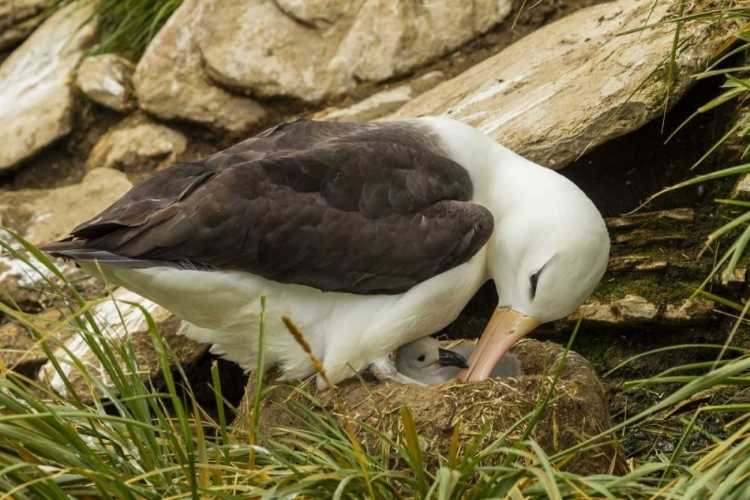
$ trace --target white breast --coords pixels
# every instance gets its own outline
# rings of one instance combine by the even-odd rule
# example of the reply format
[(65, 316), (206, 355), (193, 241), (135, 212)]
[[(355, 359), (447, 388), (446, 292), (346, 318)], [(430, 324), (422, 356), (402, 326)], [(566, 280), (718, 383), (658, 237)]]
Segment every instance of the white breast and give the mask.
[[(485, 250), (483, 249), (468, 262), (422, 283), (400, 295), (357, 295), (342, 293), (327, 293), (305, 286), (278, 283), (243, 272), (183, 270), (168, 267), (141, 269), (105, 268), (105, 274), (111, 282), (122, 285), (163, 306), (188, 323), (184, 333), (195, 340), (213, 344), (213, 352), (239, 364), (249, 372), (256, 367), (261, 295), (267, 295), (267, 319), (266, 358), (267, 366), (278, 363), (284, 372), (284, 378), (304, 378), (314, 373), (310, 360), (289, 333), (281, 320), (282, 315), (288, 315), (302, 331), (314, 354), (322, 361), (330, 379), (336, 383), (367, 367), (372, 360), (386, 356), (401, 345), (438, 331), (452, 322), (486, 279)], [(95, 275), (97, 269), (87, 269)]]

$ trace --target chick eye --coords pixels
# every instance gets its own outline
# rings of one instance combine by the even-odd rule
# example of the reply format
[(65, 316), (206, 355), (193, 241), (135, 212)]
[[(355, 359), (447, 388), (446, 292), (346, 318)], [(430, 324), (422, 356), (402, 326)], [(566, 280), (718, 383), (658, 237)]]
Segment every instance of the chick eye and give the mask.
[(417, 360), (421, 362), (425, 360), (425, 355), (422, 355), (417, 358)]
[(542, 270), (540, 270), (530, 276), (531, 294), (532, 299), (534, 299), (536, 294), (538, 282), (541, 271)]

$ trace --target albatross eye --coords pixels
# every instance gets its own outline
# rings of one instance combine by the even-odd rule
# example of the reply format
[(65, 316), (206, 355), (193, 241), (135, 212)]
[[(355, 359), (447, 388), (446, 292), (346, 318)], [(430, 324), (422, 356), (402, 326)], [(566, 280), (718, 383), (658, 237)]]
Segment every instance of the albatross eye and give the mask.
[(421, 362), (425, 360), (425, 355), (421, 355), (416, 359)]
[(536, 294), (538, 282), (541, 271), (541, 268), (540, 270), (530, 276), (531, 294), (532, 300), (534, 299)]

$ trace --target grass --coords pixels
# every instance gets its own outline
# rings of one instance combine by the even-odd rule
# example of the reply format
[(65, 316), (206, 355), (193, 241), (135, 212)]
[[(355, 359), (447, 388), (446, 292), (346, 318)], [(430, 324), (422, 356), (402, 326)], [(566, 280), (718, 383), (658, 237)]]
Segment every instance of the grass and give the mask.
[[(661, 24), (675, 24), (675, 39), (669, 59), (669, 75), (673, 73), (677, 52), (681, 42), (680, 34), (683, 24), (691, 22), (738, 23), (739, 27), (714, 55), (713, 61), (707, 69), (691, 77), (696, 81), (723, 76), (722, 93), (699, 108), (669, 135), (668, 142), (697, 116), (729, 103), (744, 103), (750, 91), (750, 8), (750, 3), (745, 0), (736, 1), (724, 0), (718, 8), (685, 13), (686, 0), (680, 0), (678, 12), (675, 16), (645, 27)], [(701, 293), (712, 277), (720, 272), (721, 281), (726, 284), (745, 255), (750, 239), (750, 210), (736, 216), (736, 209), (750, 207), (750, 203), (744, 201), (720, 199), (715, 201), (725, 208), (724, 212), (735, 209), (724, 223), (707, 237), (704, 250), (714, 246), (718, 253), (717, 241), (732, 237), (732, 242), (724, 253), (717, 257), (715, 266), (707, 278), (695, 291), (694, 296)], [(713, 171), (666, 188), (646, 199), (634, 212), (642, 208), (661, 195), (686, 187), (727, 177), (747, 175), (750, 171), (750, 162)], [(750, 113), (745, 112), (715, 144), (692, 166), (691, 170), (719, 151), (730, 141), (743, 143), (750, 132)], [(750, 151), (750, 145), (746, 145), (738, 156), (742, 162)], [(733, 63), (741, 58), (743, 62)]]
[[(303, 394), (310, 404), (290, 404), (288, 409), (297, 424), (274, 438), (260, 434), (257, 423), (264, 418), (258, 402), (266, 389), (259, 383), (251, 396), (253, 404), (248, 421), (250, 432), (233, 427), (231, 414), (209, 414), (197, 404), (187, 378), (147, 314), (148, 328), (162, 367), (177, 366), (161, 372), (164, 390), (158, 391), (139, 376), (131, 344), (113, 342), (91, 312), (97, 301), (85, 301), (45, 256), (20, 238), (17, 245), (2, 244), (8, 252), (45, 272), (39, 280), (66, 319), (40, 323), (11, 305), (0, 305), (4, 314), (26, 326), (50, 358), (67, 387), (69, 398), (62, 398), (46, 387), (12, 372), (8, 367), (0, 368), (0, 498), (301, 498), (425, 498), (448, 499), (520, 498), (703, 498), (744, 499), (750, 488), (750, 404), (733, 399), (696, 408), (691, 405), (712, 391), (745, 394), (750, 383), (750, 352), (732, 347), (731, 358), (710, 364), (672, 368), (655, 377), (631, 382), (626, 391), (647, 387), (672, 387), (661, 402), (630, 416), (620, 416), (621, 424), (572, 448), (548, 456), (530, 437), (530, 428), (549, 400), (542, 396), (536, 409), (518, 425), (527, 425), (519, 438), (508, 435), (486, 445), (480, 436), (463, 443), (455, 438), (450, 452), (435, 463), (427, 462), (423, 441), (407, 407), (401, 410), (401, 436), (394, 440), (378, 433), (379, 447), (353, 438), (347, 423), (317, 402), (315, 394)], [(627, 474), (621, 477), (606, 474), (583, 476), (559, 470), (577, 452), (615, 436), (622, 440), (636, 432), (668, 436), (675, 444), (673, 453), (643, 452)], [(76, 391), (63, 364), (54, 357), (47, 341), (62, 327), (76, 331), (102, 363), (109, 385), (68, 352), (77, 369), (85, 375), (85, 389)], [(707, 436), (707, 445), (697, 450), (690, 446), (696, 434)], [(215, 365), (212, 378), (217, 389), (220, 379)], [(221, 393), (216, 391), (217, 408), (223, 409)]]
[[(94, 4), (92, 17), (85, 22), (97, 21), (99, 25), (99, 30), (97, 42), (90, 51), (91, 54), (112, 53), (118, 53), (134, 61), (139, 59), (150, 42), (169, 18), (182, 3), (182, 0), (77, 0), (80, 6)], [(42, 15), (49, 15), (56, 10), (71, 3), (71, 0), (54, 0)]]

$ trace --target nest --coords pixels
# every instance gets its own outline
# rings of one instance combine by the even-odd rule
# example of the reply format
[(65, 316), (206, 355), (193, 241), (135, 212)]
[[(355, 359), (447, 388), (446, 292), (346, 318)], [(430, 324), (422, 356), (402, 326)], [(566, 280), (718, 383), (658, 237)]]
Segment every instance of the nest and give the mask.
[[(344, 412), (352, 424), (359, 441), (367, 445), (371, 452), (378, 453), (385, 443), (368, 426), (396, 441), (403, 435), (402, 406), (409, 408), (420, 437), (420, 444), (426, 465), (437, 465), (439, 456), (447, 457), (456, 425), (458, 426), (459, 442), (462, 448), (484, 432), (482, 447), (499, 438), (521, 419), (531, 413), (549, 391), (565, 349), (558, 344), (525, 339), (513, 346), (512, 352), (521, 360), (523, 375), (519, 377), (468, 383), (453, 381), (437, 386), (425, 387), (386, 382), (367, 385), (356, 378), (340, 383), (334, 394), (329, 390), (318, 393), (315, 401), (301, 395), (298, 384), (273, 381), (276, 375), (271, 371), (264, 377), (269, 383), (261, 402), (259, 429), (261, 436), (273, 437), (285, 433), (284, 428), (294, 428), (300, 425), (289, 402), (293, 401), (315, 410), (324, 409), (334, 414), (342, 424)], [(547, 407), (542, 413), (530, 436), (549, 455), (565, 450), (612, 427), (603, 387), (590, 363), (574, 352), (569, 352), (563, 369)], [(579, 452), (560, 467), (564, 470), (581, 474), (614, 473), (623, 471), (622, 455), (613, 437), (594, 448)], [(235, 427), (246, 427), (247, 406), (243, 400)], [(513, 431), (507, 446), (520, 437), (524, 427), (523, 423)], [(316, 394), (314, 381), (307, 381), (303, 385), (308, 393)], [(494, 454), (493, 461), (498, 462), (503, 458)], [(248, 388), (255, 386), (252, 376)]]

